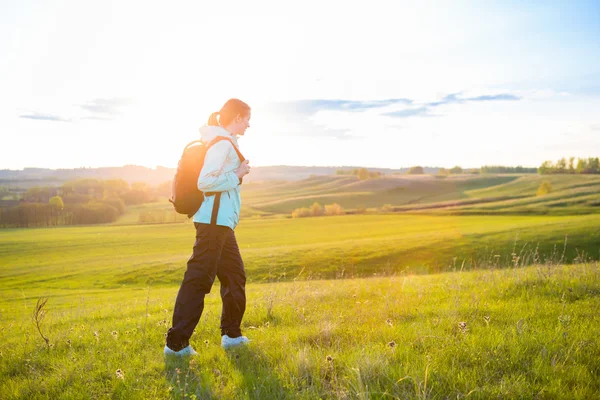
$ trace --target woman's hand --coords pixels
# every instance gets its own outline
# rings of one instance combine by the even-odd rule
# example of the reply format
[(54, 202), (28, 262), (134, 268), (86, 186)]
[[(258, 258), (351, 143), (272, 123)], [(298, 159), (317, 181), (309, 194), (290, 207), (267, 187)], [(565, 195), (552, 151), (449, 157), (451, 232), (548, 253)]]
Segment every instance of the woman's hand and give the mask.
[(241, 164), (235, 171), (235, 173), (238, 177), (240, 180), (246, 175), (250, 172), (249, 160), (246, 160), (241, 163)]

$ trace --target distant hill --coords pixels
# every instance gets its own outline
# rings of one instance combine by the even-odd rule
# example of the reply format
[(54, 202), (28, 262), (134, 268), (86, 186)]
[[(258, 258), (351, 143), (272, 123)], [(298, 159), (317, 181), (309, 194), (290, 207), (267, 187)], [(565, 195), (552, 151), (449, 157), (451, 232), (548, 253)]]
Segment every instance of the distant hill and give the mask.
[[(466, 174), (443, 177), (431, 175), (397, 175), (389, 174), (378, 179), (360, 180), (356, 176), (340, 175), (316, 176), (299, 181), (276, 181), (245, 184), (242, 189), (245, 215), (288, 214), (297, 208), (310, 207), (315, 201), (322, 205), (338, 203), (347, 211), (379, 208), (387, 204), (388, 211), (463, 214), (583, 214), (600, 212), (600, 175), (544, 175), (532, 174), (470, 175)], [(552, 192), (538, 197), (537, 191), (543, 182), (550, 182)]]

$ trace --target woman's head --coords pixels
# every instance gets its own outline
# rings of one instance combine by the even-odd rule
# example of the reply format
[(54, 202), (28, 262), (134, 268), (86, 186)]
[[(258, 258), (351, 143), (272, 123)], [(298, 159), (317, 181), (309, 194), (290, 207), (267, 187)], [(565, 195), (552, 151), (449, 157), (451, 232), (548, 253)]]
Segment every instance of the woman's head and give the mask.
[(234, 135), (243, 135), (249, 126), (249, 122), (251, 115), (251, 109), (246, 103), (238, 99), (229, 99), (223, 106), (219, 112), (215, 112), (210, 115), (208, 122), (208, 126), (220, 126), (224, 128)]

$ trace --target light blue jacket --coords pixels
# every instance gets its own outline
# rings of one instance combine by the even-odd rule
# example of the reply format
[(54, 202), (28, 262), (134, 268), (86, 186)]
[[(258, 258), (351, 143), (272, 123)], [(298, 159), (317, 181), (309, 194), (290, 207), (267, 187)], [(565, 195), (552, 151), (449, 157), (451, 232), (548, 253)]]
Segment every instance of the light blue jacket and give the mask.
[[(216, 224), (234, 229), (238, 225), (241, 205), (240, 182), (234, 171), (239, 167), (241, 162), (235, 150), (229, 141), (220, 141), (211, 147), (206, 154), (204, 164), (198, 179), (198, 189), (204, 192), (222, 192)], [(218, 136), (229, 137), (237, 147), (237, 136), (230, 133), (225, 129), (219, 126), (205, 126), (200, 129), (201, 139), (204, 144), (208, 144)], [(215, 196), (205, 196), (203, 203), (193, 217), (194, 222), (210, 224), (211, 220)]]

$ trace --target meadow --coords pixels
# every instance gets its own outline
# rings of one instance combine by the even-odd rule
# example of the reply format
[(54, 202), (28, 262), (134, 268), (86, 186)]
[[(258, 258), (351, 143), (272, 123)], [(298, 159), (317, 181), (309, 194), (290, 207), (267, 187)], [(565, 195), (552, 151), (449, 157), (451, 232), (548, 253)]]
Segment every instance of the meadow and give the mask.
[[(174, 301), (193, 242), (193, 226), (189, 221), (139, 225), (139, 216), (145, 213), (169, 214), (168, 202), (134, 206), (113, 225), (0, 230), (0, 399), (110, 398), (330, 399), (561, 398), (600, 398), (600, 324), (597, 310), (600, 306), (600, 213), (596, 213), (597, 177), (552, 177), (553, 193), (536, 197), (540, 176), (500, 176), (494, 177), (406, 178), (392, 177), (359, 183), (354, 177), (316, 177), (295, 183), (275, 182), (248, 185), (244, 190), (244, 217), (236, 230), (248, 277), (248, 306), (242, 328), (252, 341), (249, 347), (226, 352), (219, 347), (220, 300), (216, 283), (191, 343), (200, 355), (179, 361), (165, 360), (162, 351)], [(346, 209), (366, 207), (368, 213), (327, 217), (289, 218), (292, 207), (343, 201)], [(266, 193), (270, 191), (282, 201), (269, 202)], [(376, 211), (388, 202), (393, 212)], [(39, 309), (40, 298), (48, 302)]]

